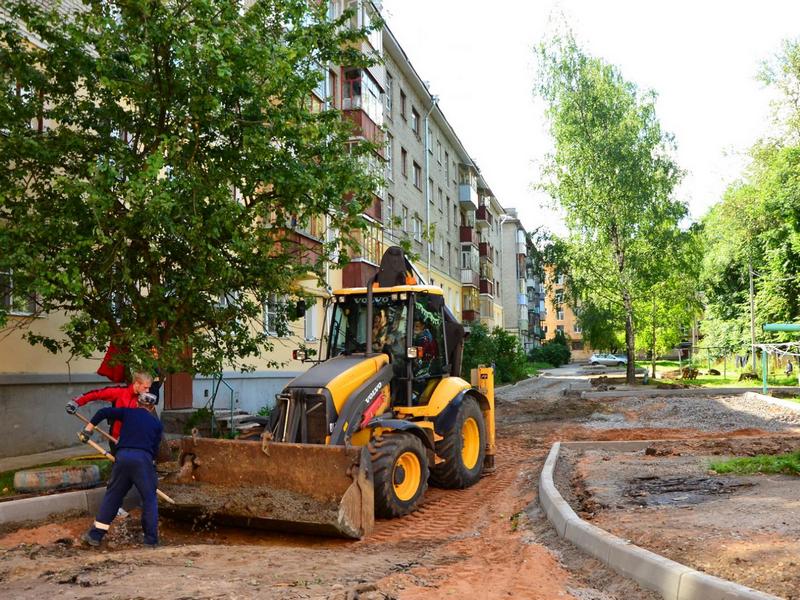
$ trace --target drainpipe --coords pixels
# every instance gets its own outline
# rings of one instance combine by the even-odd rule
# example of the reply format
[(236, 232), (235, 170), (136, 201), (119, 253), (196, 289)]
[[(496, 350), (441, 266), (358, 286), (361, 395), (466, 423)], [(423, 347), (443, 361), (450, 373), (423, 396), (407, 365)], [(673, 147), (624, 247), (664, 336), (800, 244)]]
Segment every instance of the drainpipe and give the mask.
[[(438, 96), (431, 94), (431, 105), (425, 115), (424, 124), (424, 150), (425, 180), (423, 184), (425, 189), (424, 196), (425, 201), (426, 231), (429, 237), (430, 234), (430, 205), (431, 199), (429, 196), (429, 187), (428, 183), (430, 179), (429, 140), (429, 116), (438, 103)], [(431, 247), (432, 243), (429, 238), (427, 241), (427, 268), (428, 280), (431, 280)]]

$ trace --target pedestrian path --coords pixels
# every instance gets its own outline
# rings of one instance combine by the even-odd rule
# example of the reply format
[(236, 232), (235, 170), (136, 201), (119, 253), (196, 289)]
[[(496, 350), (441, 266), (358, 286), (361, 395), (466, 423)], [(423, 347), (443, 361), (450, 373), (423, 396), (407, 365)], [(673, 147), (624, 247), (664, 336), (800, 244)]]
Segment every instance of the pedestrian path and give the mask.
[(33, 454), (14, 457), (0, 458), (0, 472), (5, 472), (9, 471), (29, 468), (44, 464), (54, 463), (66, 459), (81, 456), (96, 455), (97, 452), (83, 444), (75, 446), (43, 452)]

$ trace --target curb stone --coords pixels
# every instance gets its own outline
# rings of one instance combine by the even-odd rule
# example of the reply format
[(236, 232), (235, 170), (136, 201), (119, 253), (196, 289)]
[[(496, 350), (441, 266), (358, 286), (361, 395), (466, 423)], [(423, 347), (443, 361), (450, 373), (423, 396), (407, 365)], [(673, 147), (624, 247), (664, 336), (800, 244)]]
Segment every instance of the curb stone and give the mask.
[(557, 442), (552, 446), (540, 475), (539, 486), (539, 499), (546, 515), (560, 536), (566, 539), (585, 552), (596, 558), (621, 575), (634, 580), (643, 587), (660, 593), (665, 600), (780, 600), (778, 597), (698, 571), (630, 543), (581, 519), (557, 491), (553, 479), (553, 475), (561, 444)]
[[(15, 500), (0, 503), (0, 525), (11, 525), (20, 524), (30, 521), (44, 520), (55, 515), (76, 511), (88, 514), (93, 514), (99, 509), (106, 487), (89, 489)], [(122, 507), (128, 510), (140, 504), (140, 499), (134, 487), (126, 497)]]

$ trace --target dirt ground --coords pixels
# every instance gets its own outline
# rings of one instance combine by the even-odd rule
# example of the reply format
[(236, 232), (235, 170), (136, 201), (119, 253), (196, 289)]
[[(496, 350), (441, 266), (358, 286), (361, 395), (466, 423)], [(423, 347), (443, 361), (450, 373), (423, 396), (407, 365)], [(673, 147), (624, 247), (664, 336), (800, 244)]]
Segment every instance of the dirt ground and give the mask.
[(693, 568), (792, 600), (800, 598), (800, 507), (797, 477), (779, 475), (733, 476), (716, 474), (710, 467), (711, 462), (735, 457), (792, 452), (800, 448), (800, 437), (752, 437), (653, 443), (643, 450), (620, 452), (597, 449), (564, 451), (557, 478), (560, 487), (581, 515), (603, 529)]
[[(493, 600), (503, 598), (602, 600), (656, 599), (656, 595), (611, 572), (557, 536), (539, 508), (536, 489), (539, 473), (552, 441), (562, 439), (653, 439), (709, 437), (709, 433), (674, 427), (599, 429), (591, 427), (593, 416), (621, 413), (615, 403), (580, 400), (578, 391), (591, 388), (575, 368), (561, 368), (549, 375), (498, 390), (497, 415), (498, 447), (495, 472), (470, 489), (459, 491), (429, 489), (421, 509), (406, 518), (379, 522), (372, 536), (357, 542), (218, 528), (193, 531), (187, 524), (161, 519), (162, 548), (144, 551), (139, 544), (138, 513), (115, 522), (102, 551), (80, 547), (76, 537), (91, 524), (92, 517), (77, 517), (39, 524), (0, 535), (0, 585), (9, 598), (40, 598), (56, 594), (66, 599), (102, 598), (253, 598), (376, 599), (469, 598)], [(738, 435), (759, 434), (758, 427), (736, 431)]]

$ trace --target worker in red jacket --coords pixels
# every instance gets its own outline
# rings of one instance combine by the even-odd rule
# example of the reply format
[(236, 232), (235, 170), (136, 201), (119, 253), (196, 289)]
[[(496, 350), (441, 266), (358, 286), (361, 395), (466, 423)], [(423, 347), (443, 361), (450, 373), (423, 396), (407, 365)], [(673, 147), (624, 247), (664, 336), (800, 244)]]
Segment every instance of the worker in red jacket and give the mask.
[[(126, 386), (111, 386), (91, 391), (69, 401), (66, 406), (66, 412), (74, 415), (79, 407), (93, 401), (107, 401), (115, 408), (138, 408), (140, 395), (148, 393), (153, 381), (153, 377), (147, 373), (139, 372), (134, 374), (133, 384)], [(117, 420), (112, 420), (110, 433), (114, 438), (119, 439), (122, 422)], [(116, 444), (112, 444), (112, 454), (116, 449)]]

